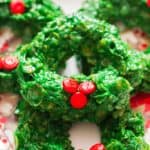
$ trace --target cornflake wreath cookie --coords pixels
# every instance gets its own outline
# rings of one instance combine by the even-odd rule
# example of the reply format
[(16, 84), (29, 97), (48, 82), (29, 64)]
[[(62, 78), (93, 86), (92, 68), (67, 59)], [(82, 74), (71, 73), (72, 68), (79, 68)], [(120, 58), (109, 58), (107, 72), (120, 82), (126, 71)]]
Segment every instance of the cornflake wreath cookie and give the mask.
[(52, 2), (48, 0), (41, 1), (17, 0), (1, 0), (0, 3), (0, 60), (0, 86), (1, 84), (0, 91), (0, 150), (15, 150), (17, 146), (15, 143), (13, 138), (15, 129), (17, 124), (17, 121), (14, 115), (14, 111), (16, 107), (18, 100), (20, 99), (19, 94), (19, 90), (20, 88), (17, 82), (17, 77), (14, 71), (19, 64), (19, 60), (17, 56), (15, 56), (14, 52), (18, 46), (22, 43), (27, 43), (32, 40), (32, 39), (43, 26), (48, 22), (49, 22), (58, 16), (63, 15), (59, 7), (55, 6)]
[(149, 26), (150, 12), (150, 1), (148, 0), (121, 0), (123, 1), (117, 0), (86, 0), (84, 4), (80, 10), (80, 12), (88, 15), (88, 16), (96, 18), (100, 20), (105, 20), (109, 22), (110, 23), (117, 24), (115, 23), (122, 22), (126, 26), (130, 28), (133, 27), (139, 27), (149, 34), (150, 32)]
[(60, 9), (51, 2), (48, 0), (43, 0), (39, 1), (37, 0), (33, 1), (27, 0), (3, 0), (5, 1), (0, 1), (0, 15), (1, 23), (0, 21), (1, 35), (3, 36), (5, 32), (9, 32), (6, 34), (10, 34), (2, 44), (0, 47), (0, 70), (1, 70), (0, 74), (1, 92), (7, 92), (8, 89), (12, 91), (13, 91), (17, 92), (16, 88), (18, 88), (18, 84), (17, 86), (15, 79), (16, 77), (13, 71), (18, 65), (19, 64), (19, 60), (18, 59), (13, 52), (16, 47), (16, 45), (13, 50), (9, 50), (9, 47), (13, 47), (13, 44), (18, 45), (22, 42), (22, 43), (26, 43), (30, 41), (35, 35), (47, 22), (52, 20), (56, 17), (62, 15), (62, 13)]
[(59, 16), (63, 14), (59, 7), (53, 4), (51, 0), (1, 0), (0, 3), (0, 17), (1, 21), (0, 23), (0, 27), (8, 26), (9, 28), (10, 26), (13, 31), (13, 32), (17, 32), (21, 38), (27, 40), (25, 41), (30, 41), (37, 32), (49, 21), (53, 20), (54, 18)]
[[(149, 34), (150, 32), (148, 24), (149, 24), (150, 12), (150, 0), (134, 0), (136, 1), (129, 0), (125, 0), (121, 1), (117, 0), (106, 0), (108, 1), (102, 0), (86, 0), (83, 4), (79, 12), (100, 20), (105, 20), (109, 22), (118, 26), (120, 30), (124, 40), (136, 49), (140, 51), (148, 49), (150, 47), (149, 40)], [(139, 12), (140, 9), (140, 14)], [(130, 36), (127, 35), (129, 34)]]
[[(144, 70), (145, 75), (143, 75), (148, 77), (144, 78), (142, 84), (139, 89), (140, 90), (142, 91), (143, 89), (147, 92), (150, 92), (149, 85), (150, 85), (150, 81), (149, 79), (150, 73), (149, 69), (150, 65), (150, 61), (149, 46), (150, 48), (149, 41), (149, 35), (150, 31), (149, 29), (150, 9), (150, 0), (121, 0), (123, 1), (115, 0), (86, 0), (82, 7), (79, 11), (81, 14), (85, 14), (90, 17), (95, 18), (99, 20), (105, 20), (109, 22), (110, 23), (118, 25), (118, 24), (122, 23), (124, 27), (125, 26), (125, 31), (124, 28), (122, 31), (122, 27), (118, 26), (122, 32), (128, 32), (126, 30), (133, 29), (134, 37), (135, 35), (138, 39), (141, 38), (141, 42), (137, 40), (135, 45), (131, 43), (132, 46), (129, 45), (129, 50), (133, 46), (134, 48), (140, 50), (138, 51), (148, 50), (144, 53), (148, 55), (143, 57), (146, 61), (146, 66)], [(135, 77), (135, 79), (132, 83), (132, 85), (140, 81), (140, 77), (141, 73)], [(88, 65), (83, 57), (82, 59), (85, 64), (84, 66)], [(130, 66), (134, 60), (135, 59), (131, 59)], [(125, 41), (130, 42), (130, 39), (125, 39)], [(88, 70), (85, 66), (84, 70)], [(137, 66), (133, 66), (135, 67), (134, 70)], [(142, 64), (142, 63), (143, 62), (139, 63)], [(130, 33), (129, 34), (132, 36)]]
[[(116, 150), (114, 149), (128, 150), (132, 149), (149, 150), (150, 147), (144, 142), (143, 138), (144, 130), (142, 114), (134, 113), (130, 110), (129, 101), (131, 91), (138, 90), (145, 77), (144, 72), (146, 68), (145, 54), (131, 51), (128, 50), (128, 46), (121, 41), (117, 29), (104, 21), (99, 21), (83, 16), (75, 15), (70, 17), (62, 17), (56, 19), (45, 26), (42, 31), (38, 33), (31, 43), (25, 45), (17, 49), (16, 55), (19, 59), (20, 62), (18, 67), (14, 71), (17, 77), (18, 84), (20, 85), (20, 92), (23, 99), (20, 103), (16, 111), (19, 118), (19, 125), (16, 132), (16, 136), (18, 143), (18, 149), (36, 149), (69, 150), (73, 149), (69, 140), (69, 136), (68, 131), (72, 124), (79, 121), (87, 121), (95, 123), (102, 129), (102, 143), (92, 146), (90, 150), (101, 147), (108, 150)], [(54, 71), (59, 69), (65, 62), (65, 60), (75, 54), (85, 57), (85, 58), (89, 66), (90, 75), (79, 75), (68, 78), (59, 75)], [(138, 82), (134, 82), (138, 79)]]

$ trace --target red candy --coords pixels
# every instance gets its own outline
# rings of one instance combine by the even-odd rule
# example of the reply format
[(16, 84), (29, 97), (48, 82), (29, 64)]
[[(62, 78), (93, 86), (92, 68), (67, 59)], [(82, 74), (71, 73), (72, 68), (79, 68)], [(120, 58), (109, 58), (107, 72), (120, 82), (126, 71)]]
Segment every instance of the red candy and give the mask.
[(103, 144), (96, 144), (92, 146), (89, 150), (106, 150)]
[(80, 92), (78, 92), (74, 93), (71, 97), (70, 102), (71, 106), (75, 109), (80, 109), (84, 108), (87, 104), (88, 103), (87, 98), (84, 94)]
[[(150, 102), (150, 96), (149, 99), (146, 100), (145, 101), (145, 106), (144, 113), (147, 113), (148, 112), (149, 114), (150, 110), (150, 103), (149, 105)], [(146, 101), (148, 100), (149, 102), (147, 103)]]
[(148, 48), (148, 44), (147, 43), (143, 43), (139, 45), (138, 48), (140, 50), (146, 50)]
[(23, 14), (25, 11), (25, 2), (24, 4), (23, 0), (12, 0), (10, 4), (10, 10), (12, 14)]
[(145, 31), (144, 33), (143, 31), (141, 34), (142, 37), (145, 37), (146, 35)]
[(72, 94), (76, 92), (78, 88), (78, 86), (79, 86), (77, 81), (71, 78), (68, 78), (64, 80), (63, 83), (63, 87), (64, 91), (66, 91), (68, 93)]
[(136, 35), (141, 33), (141, 30), (139, 29), (134, 29), (133, 31), (135, 35), (136, 33)]
[(147, 120), (145, 126), (145, 128), (150, 128), (150, 120)]
[(150, 7), (150, 0), (147, 0), (147, 6)]
[(0, 131), (3, 130), (4, 130), (5, 126), (5, 124), (4, 123), (0, 123)]
[(0, 56), (0, 69), (3, 69), (2, 58)]
[(136, 28), (138, 29), (134, 29), (133, 32), (136, 36), (145, 37), (147, 34), (140, 29)]
[(13, 70), (17, 67), (19, 63), (18, 59), (14, 56), (4, 56), (6, 57), (2, 58), (2, 65), (3, 69), (9, 71)]
[(8, 42), (5, 42), (0, 49), (0, 52), (4, 52), (8, 50), (9, 46)]
[(5, 145), (8, 141), (6, 138), (3, 138), (2, 141)]
[(4, 123), (4, 125), (7, 121), (7, 118), (5, 117), (0, 117), (0, 123)]
[(138, 93), (132, 97), (131, 98), (130, 102), (131, 108), (135, 108), (141, 105), (147, 104), (146, 105), (150, 104), (150, 93), (138, 92), (140, 93)]
[(94, 93), (96, 89), (96, 87), (94, 83), (90, 81), (86, 81), (86, 82), (81, 83), (79, 86), (78, 90), (84, 94), (88, 95)]

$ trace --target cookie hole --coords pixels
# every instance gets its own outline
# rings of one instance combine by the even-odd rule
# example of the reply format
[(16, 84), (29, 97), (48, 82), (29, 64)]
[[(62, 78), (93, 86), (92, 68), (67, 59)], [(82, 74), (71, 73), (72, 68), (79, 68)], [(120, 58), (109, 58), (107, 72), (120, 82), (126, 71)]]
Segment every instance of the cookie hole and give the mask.
[(69, 76), (67, 77), (79, 74), (81, 72), (81, 68), (78, 67), (78, 62), (77, 64), (76, 56), (73, 56), (71, 57), (67, 60), (65, 69), (63, 71), (59, 71), (59, 74), (61, 74), (65, 76)]
[(97, 125), (92, 123), (79, 122), (79, 123), (74, 124), (71, 128), (69, 132), (70, 136), (70, 139), (72, 143), (72, 145), (75, 149), (76, 150), (88, 150), (91, 146), (92, 145), (96, 143), (98, 143), (102, 140), (101, 139), (100, 131)]

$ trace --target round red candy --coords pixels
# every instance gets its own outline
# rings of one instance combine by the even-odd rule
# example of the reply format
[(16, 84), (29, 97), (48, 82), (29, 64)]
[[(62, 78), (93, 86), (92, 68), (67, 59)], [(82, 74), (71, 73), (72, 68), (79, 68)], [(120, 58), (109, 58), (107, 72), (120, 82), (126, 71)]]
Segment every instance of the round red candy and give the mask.
[(0, 49), (0, 52), (6, 52), (8, 50), (9, 46), (8, 42), (5, 42)]
[(5, 144), (9, 141), (5, 138), (2, 138), (1, 141)]
[(150, 105), (150, 93), (138, 92), (140, 93), (138, 93), (131, 97), (130, 102), (131, 109), (132, 107), (133, 109), (138, 107), (142, 105)]
[(18, 57), (12, 56), (5, 56), (2, 60), (2, 65), (3, 69), (9, 71), (13, 70), (18, 66), (19, 62), (20, 61), (16, 58)]
[(12, 14), (23, 14), (25, 11), (25, 4), (23, 0), (12, 0), (10, 4), (10, 10)]
[(139, 29), (134, 29), (133, 31), (134, 35), (135, 33), (136, 35), (141, 33), (141, 30)]
[(89, 81), (87, 81), (82, 83), (79, 85), (79, 86), (78, 90), (83, 93), (87, 95), (94, 93), (96, 90), (96, 86), (93, 82)]
[(93, 145), (90, 149), (91, 150), (106, 150), (103, 144), (97, 144)]
[(145, 124), (145, 128), (150, 128), (150, 120), (147, 120)]
[(87, 102), (87, 98), (83, 93), (79, 92), (74, 93), (71, 97), (70, 102), (71, 106), (75, 109), (80, 109), (84, 108), (87, 104), (88, 100)]
[(150, 7), (150, 0), (147, 0), (147, 6)]
[(146, 50), (148, 48), (148, 44), (146, 43), (141, 43), (138, 47), (138, 49), (142, 51), (142, 50)]
[(0, 133), (3, 129), (4, 131), (5, 125), (4, 123), (0, 123)]
[(3, 69), (2, 58), (0, 56), (0, 69)]
[(76, 92), (78, 88), (78, 86), (79, 86), (77, 81), (76, 80), (71, 78), (66, 78), (68, 79), (64, 79), (63, 83), (63, 87), (64, 91), (65, 91), (71, 94)]

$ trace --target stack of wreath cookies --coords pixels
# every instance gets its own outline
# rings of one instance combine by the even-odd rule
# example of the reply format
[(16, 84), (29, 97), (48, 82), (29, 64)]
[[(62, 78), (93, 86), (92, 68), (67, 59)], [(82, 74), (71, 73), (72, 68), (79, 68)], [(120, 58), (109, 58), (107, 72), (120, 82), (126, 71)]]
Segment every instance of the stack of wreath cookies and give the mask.
[[(150, 146), (143, 140), (144, 132), (144, 120), (141, 113), (136, 113), (131, 110), (130, 103), (130, 98), (138, 93), (150, 94), (150, 58), (148, 45), (141, 45), (145, 51), (134, 51), (131, 46), (122, 41), (119, 31), (119, 27), (110, 24), (116, 24), (120, 22), (126, 27), (141, 27), (147, 34), (147, 38), (149, 34), (149, 18), (150, 14), (149, 1), (141, 0), (125, 0), (121, 1), (117, 0), (88, 0), (79, 11), (69, 17), (64, 15), (60, 8), (56, 6), (49, 0), (0, 0), (0, 26), (5, 29), (8, 28), (15, 34), (9, 40), (5, 41), (1, 48), (0, 67), (0, 80), (1, 86), (0, 90), (1, 94), (7, 96), (14, 95), (19, 102), (15, 110), (15, 114), (18, 119), (18, 125), (14, 132), (15, 146), (10, 141), (7, 134), (0, 136), (1, 146), (3, 150), (73, 150), (68, 131), (75, 122), (90, 122), (94, 123), (101, 129), (102, 137), (101, 143), (96, 143), (88, 150), (150, 150)], [(82, 66), (82, 73), (69, 77), (62, 76), (59, 72), (65, 65), (66, 60), (74, 55), (77, 55)], [(10, 51), (10, 47), (17, 37), (23, 41), (15, 50)], [(2, 125), (0, 124), (1, 131), (5, 133), (5, 126), (7, 121), (6, 116), (1, 118)]]

